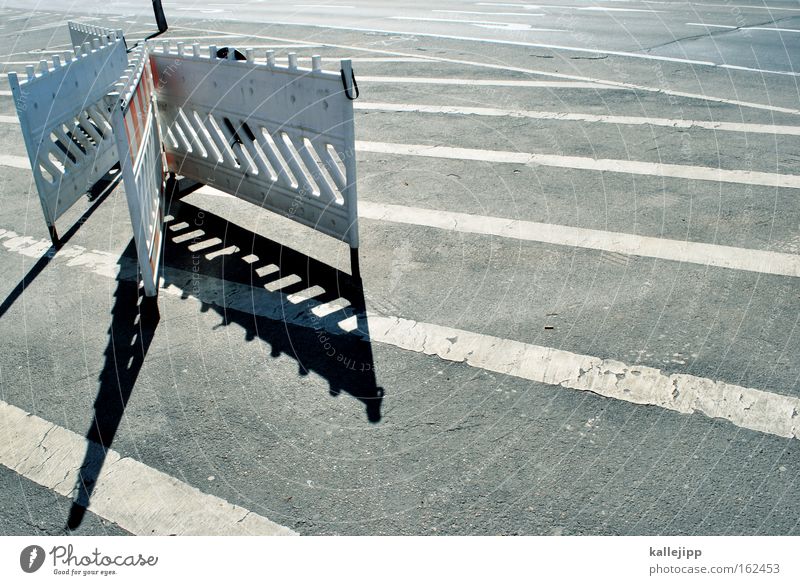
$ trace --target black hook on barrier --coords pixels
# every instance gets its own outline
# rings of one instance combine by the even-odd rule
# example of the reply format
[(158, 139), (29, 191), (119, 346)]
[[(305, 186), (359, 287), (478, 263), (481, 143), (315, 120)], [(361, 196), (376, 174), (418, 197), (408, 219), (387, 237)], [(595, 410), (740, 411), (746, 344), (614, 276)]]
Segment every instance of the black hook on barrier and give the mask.
[(345, 75), (344, 69), (340, 70), (345, 95), (349, 100), (353, 101), (357, 99), (360, 94), (358, 86), (355, 77), (354, 72), (351, 70), (352, 87), (354, 91), (354, 96), (349, 91), (348, 84)]
[(218, 49), (216, 53), (217, 58), (222, 59), (229, 59), (231, 49), (233, 52), (233, 60), (240, 61), (245, 61), (247, 56), (237, 49), (227, 47), (223, 47)]

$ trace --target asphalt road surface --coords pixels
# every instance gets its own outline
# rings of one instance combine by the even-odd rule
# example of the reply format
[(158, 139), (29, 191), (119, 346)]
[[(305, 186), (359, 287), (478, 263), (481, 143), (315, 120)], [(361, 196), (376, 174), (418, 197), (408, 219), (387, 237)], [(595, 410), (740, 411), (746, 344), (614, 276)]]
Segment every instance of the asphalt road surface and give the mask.
[[(355, 101), (362, 281), (353, 277), (348, 246), (207, 187), (171, 203), (158, 314), (138, 298), (131, 227), (122, 187), (59, 220), (68, 242), (55, 254), (49, 242), (5, 75), (0, 88), (0, 534), (273, 534), (800, 534), (800, 67), (800, 2), (783, 0), (547, 2), (322, 2), (315, 4), (255, 2), (164, 3), (172, 41), (276, 51), (277, 57), (322, 55), (325, 69), (338, 69), (338, 58), (351, 57), (362, 95)], [(69, 47), (67, 19), (123, 29), (129, 45), (155, 30), (149, 2), (58, 2), (5, 2), (0, 9), (0, 68), (18, 72)], [(201, 225), (206, 247), (180, 235)], [(370, 333), (368, 339), (345, 332), (347, 321)], [(314, 285), (326, 291), (314, 299), (296, 296)]]

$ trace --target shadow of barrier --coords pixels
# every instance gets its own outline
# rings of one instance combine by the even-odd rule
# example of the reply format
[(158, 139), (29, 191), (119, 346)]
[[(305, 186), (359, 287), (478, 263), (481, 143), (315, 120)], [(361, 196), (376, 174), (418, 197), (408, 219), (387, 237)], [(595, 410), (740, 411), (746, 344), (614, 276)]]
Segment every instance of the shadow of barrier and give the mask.
[(156, 299), (145, 297), (139, 285), (135, 265), (127, 261), (128, 256), (135, 255), (133, 241), (120, 259), (120, 270), (117, 278), (107, 344), (104, 354), (104, 364), (98, 378), (98, 392), (94, 405), (94, 415), (86, 437), (89, 441), (73, 494), (73, 501), (67, 522), (67, 529), (73, 530), (80, 526), (107, 454), (115, 437), (160, 320)]
[[(55, 222), (87, 192), (102, 199), (104, 175), (122, 175), (134, 238), (120, 261), (106, 351), (84, 455), (66, 528), (80, 526), (160, 321), (156, 297), (160, 284), (184, 297), (196, 297), (206, 310), (217, 310), (224, 325), (239, 324), (249, 341), (258, 339), (270, 345), (272, 357), (286, 355), (296, 360), (301, 377), (313, 372), (327, 381), (332, 396), (345, 393), (362, 402), (369, 423), (380, 422), (383, 391), (377, 384), (358, 258), (358, 225), (353, 107), (358, 91), (350, 60), (341, 60), (339, 71), (322, 71), (322, 57), (313, 55), (311, 69), (299, 67), (296, 54), (289, 53), (286, 65), (276, 63), (274, 51), (267, 51), (266, 62), (256, 62), (253, 50), (209, 47), (207, 56), (201, 56), (198, 43), (187, 54), (181, 42), (173, 49), (166, 41), (156, 53), (146, 45), (128, 49), (119, 31), (70, 22), (69, 30), (75, 51), (28, 69), (25, 80), (10, 72), (9, 81), (52, 245), (0, 306), (0, 317), (17, 300), (31, 280), (43, 271), (57, 250), (94, 211), (96, 204), (60, 239)], [(179, 176), (198, 184), (206, 184), (350, 244), (351, 275), (236, 226), (173, 197), (171, 215), (165, 217), (165, 187)], [(239, 285), (235, 295), (227, 294), (232, 282)], [(202, 229), (194, 220), (202, 214)]]
[[(348, 274), (252, 232), (186, 202), (173, 200), (167, 217), (162, 287), (186, 299), (194, 298), (202, 303), (202, 310), (218, 312), (223, 326), (238, 325), (245, 333), (245, 343), (259, 340), (269, 345), (271, 357), (287, 356), (297, 361), (299, 377), (313, 373), (327, 381), (330, 396), (349, 395), (363, 404), (367, 422), (379, 423), (384, 390), (377, 383), (363, 285), (358, 269), (357, 250), (351, 250), (352, 274)], [(74, 491), (73, 501), (66, 527), (72, 531), (81, 524), (109, 449), (114, 440), (160, 320), (156, 299), (146, 296), (138, 281), (133, 241), (120, 259), (104, 365), (98, 379), (99, 388), (94, 407), (94, 416), (86, 436), (89, 442)]]
[[(204, 303), (204, 309), (218, 311), (223, 325), (238, 324), (245, 332), (247, 342), (258, 338), (270, 345), (272, 357), (286, 355), (297, 361), (299, 374), (304, 376), (312, 372), (327, 380), (331, 395), (347, 394), (364, 403), (367, 419), (373, 423), (380, 421), (383, 390), (377, 386), (363, 285), (359, 272), (357, 250), (351, 249), (352, 275), (247, 230), (183, 201), (173, 201), (167, 223), (163, 288), (178, 288), (182, 296), (192, 296)], [(221, 288), (232, 283), (243, 285), (236, 291), (224, 293)]]

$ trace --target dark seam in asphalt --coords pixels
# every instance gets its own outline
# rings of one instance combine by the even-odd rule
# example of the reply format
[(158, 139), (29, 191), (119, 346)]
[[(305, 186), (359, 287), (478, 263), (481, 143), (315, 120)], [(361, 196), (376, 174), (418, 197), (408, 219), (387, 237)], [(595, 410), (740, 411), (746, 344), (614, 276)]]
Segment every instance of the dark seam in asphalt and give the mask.
[(692, 35), (684, 37), (643, 49), (640, 50), (648, 53), (655, 49), (661, 48), (675, 43), (679, 43), (688, 40), (697, 40), (703, 38), (707, 38), (716, 37), (735, 32), (745, 29), (754, 27), (758, 27), (770, 24), (775, 24), (787, 20), (797, 18), (797, 16), (788, 16), (778, 19), (774, 19), (761, 23), (747, 24), (717, 32), (712, 32), (696, 35)]

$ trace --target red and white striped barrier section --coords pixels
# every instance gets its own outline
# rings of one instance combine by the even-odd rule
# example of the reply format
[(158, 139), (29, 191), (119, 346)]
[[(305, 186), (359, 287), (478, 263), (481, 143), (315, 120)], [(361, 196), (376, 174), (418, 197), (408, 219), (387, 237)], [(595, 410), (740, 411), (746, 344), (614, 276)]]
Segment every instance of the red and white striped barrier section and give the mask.
[(139, 266), (146, 296), (157, 295), (163, 236), (165, 180), (166, 169), (157, 118), (157, 105), (150, 62), (147, 47), (141, 47), (130, 53), (131, 61), (115, 91), (108, 96), (114, 130), (137, 253)]

